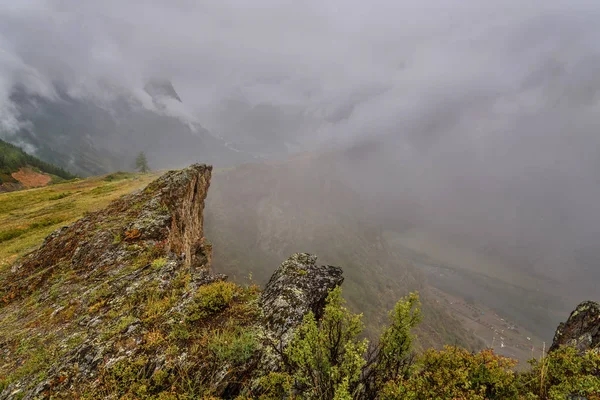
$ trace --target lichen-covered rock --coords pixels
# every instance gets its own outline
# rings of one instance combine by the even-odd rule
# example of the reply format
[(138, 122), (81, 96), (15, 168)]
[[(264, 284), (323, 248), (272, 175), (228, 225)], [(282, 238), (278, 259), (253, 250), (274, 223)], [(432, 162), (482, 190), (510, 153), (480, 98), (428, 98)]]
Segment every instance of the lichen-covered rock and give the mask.
[(600, 304), (596, 302), (587, 301), (578, 305), (576, 309), (572, 312), (566, 322), (560, 324), (556, 330), (553, 342), (550, 351), (557, 349), (560, 345), (569, 345), (574, 346), (579, 350), (583, 352), (590, 349), (595, 349), (600, 347)]
[(48, 236), (42, 246), (12, 267), (12, 274), (7, 287), (1, 288), (4, 292), (0, 306), (41, 288), (51, 275), (60, 270), (69, 269), (85, 275), (95, 275), (99, 269), (110, 267), (112, 273), (125, 265), (127, 260), (135, 257), (150, 247), (162, 246), (163, 253), (173, 255), (190, 267), (208, 268), (210, 259), (210, 247), (203, 242), (203, 213), (204, 203), (210, 182), (212, 166), (196, 164), (185, 169), (166, 173), (142, 191), (119, 199), (103, 210), (90, 214), (69, 226), (61, 228)]
[(24, 399), (121, 398), (199, 398), (214, 396), (233, 398), (254, 382), (259, 373), (277, 370), (281, 364), (278, 351), (273, 351), (273, 343), (281, 351), (309, 311), (321, 316), (328, 292), (343, 281), (341, 268), (316, 265), (316, 256), (296, 253), (280, 266), (259, 298), (260, 290), (254, 286), (244, 287), (225, 281), (227, 276), (210, 273), (211, 247), (203, 236), (203, 208), (211, 176), (211, 166), (194, 165), (182, 171), (170, 171), (138, 193), (122, 197), (103, 210), (89, 214), (80, 220), (49, 235), (40, 247), (13, 266), (8, 278), (0, 286), (0, 400)]
[(0, 380), (0, 399), (48, 397), (74, 390), (94, 382), (98, 375), (100, 365), (107, 372), (122, 359), (134, 360), (144, 357), (151, 359), (145, 367), (160, 368), (166, 361), (165, 348), (148, 349), (148, 337), (160, 337), (182, 318), (198, 287), (225, 279), (222, 275), (210, 274), (211, 247), (203, 237), (203, 209), (211, 177), (212, 166), (196, 164), (182, 170), (168, 172), (140, 192), (125, 196), (112, 203), (105, 209), (89, 214), (71, 225), (60, 229), (48, 236), (40, 248), (25, 257), (15, 265), (0, 290), (0, 322), (3, 326), (0, 338), (0, 378), (8, 376), (8, 387), (3, 388)]
[(285, 346), (291, 338), (296, 327), (300, 324), (307, 313), (311, 310), (319, 319), (324, 308), (326, 298), (330, 290), (343, 283), (342, 269), (332, 266), (318, 266), (316, 262), (317, 256), (305, 253), (296, 253), (280, 265), (265, 287), (260, 300), (263, 313), (264, 324), (268, 332)]

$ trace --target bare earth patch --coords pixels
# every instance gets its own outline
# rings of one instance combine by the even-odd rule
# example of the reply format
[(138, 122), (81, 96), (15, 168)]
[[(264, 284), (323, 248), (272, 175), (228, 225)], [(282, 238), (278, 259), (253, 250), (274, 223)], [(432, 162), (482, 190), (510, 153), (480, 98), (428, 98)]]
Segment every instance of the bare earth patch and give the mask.
[(19, 169), (19, 171), (12, 173), (11, 176), (22, 184), (26, 188), (39, 187), (48, 185), (51, 182), (52, 178), (48, 175), (40, 173), (34, 171), (30, 168), (23, 167)]

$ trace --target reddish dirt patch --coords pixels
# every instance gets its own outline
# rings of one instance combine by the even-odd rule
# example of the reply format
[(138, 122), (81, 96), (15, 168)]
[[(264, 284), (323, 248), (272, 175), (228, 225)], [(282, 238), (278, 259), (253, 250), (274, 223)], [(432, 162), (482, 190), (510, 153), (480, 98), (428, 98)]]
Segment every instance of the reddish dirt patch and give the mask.
[(30, 168), (23, 167), (18, 171), (11, 174), (11, 176), (22, 184), (26, 188), (45, 186), (50, 183), (52, 178), (48, 175), (42, 174), (34, 171)]

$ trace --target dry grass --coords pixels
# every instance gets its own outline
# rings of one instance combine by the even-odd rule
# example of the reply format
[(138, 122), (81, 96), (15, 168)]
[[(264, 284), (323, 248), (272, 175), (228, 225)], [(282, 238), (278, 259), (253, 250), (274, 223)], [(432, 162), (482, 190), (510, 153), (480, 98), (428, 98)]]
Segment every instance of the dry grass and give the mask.
[(45, 237), (56, 229), (69, 224), (80, 218), (87, 212), (95, 211), (104, 207), (113, 200), (123, 195), (144, 187), (150, 182), (158, 177), (159, 173), (147, 174), (143, 175), (139, 174), (118, 173), (105, 176), (71, 181), (46, 187), (0, 194), (0, 274), (19, 257), (29, 252), (42, 243)]

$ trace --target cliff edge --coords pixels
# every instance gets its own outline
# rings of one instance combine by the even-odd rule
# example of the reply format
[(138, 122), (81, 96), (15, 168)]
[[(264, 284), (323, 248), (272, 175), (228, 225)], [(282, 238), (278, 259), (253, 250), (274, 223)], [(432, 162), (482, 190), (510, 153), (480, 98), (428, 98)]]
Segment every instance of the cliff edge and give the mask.
[(0, 283), (0, 399), (77, 398), (105, 399), (130, 398), (200, 398), (207, 396), (235, 397), (257, 377), (257, 371), (276, 370), (282, 360), (270, 350), (274, 341), (283, 347), (308, 310), (319, 314), (329, 290), (343, 282), (340, 268), (316, 265), (316, 256), (296, 253), (280, 267), (263, 292), (255, 286), (243, 287), (226, 281), (226, 276), (210, 273), (211, 246), (204, 237), (203, 220), (204, 205), (211, 178), (211, 166), (197, 164), (182, 170), (168, 172), (139, 192), (119, 198), (108, 206), (52, 233), (38, 249), (18, 261)]

